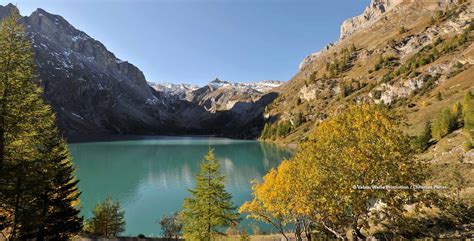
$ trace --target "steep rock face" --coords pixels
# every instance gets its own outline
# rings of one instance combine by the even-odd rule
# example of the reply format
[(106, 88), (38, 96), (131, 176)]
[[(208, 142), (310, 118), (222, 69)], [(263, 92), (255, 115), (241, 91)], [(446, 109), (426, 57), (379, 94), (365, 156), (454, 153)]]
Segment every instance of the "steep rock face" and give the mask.
[[(103, 132), (103, 133), (160, 133), (160, 129), (165, 126), (166, 115), (161, 116), (163, 106), (158, 105), (158, 99), (153, 90), (149, 88), (141, 71), (131, 64), (119, 60), (100, 43), (81, 31), (76, 29), (60, 16), (49, 13), (41, 9), (37, 9), (29, 16), (23, 18), (26, 33), (31, 39), (38, 72), (45, 91), (44, 96), (47, 101), (51, 103), (58, 116), (59, 127), (69, 135)], [(13, 7), (9, 5), (0, 8), (0, 18), (7, 16)]]
[(340, 39), (343, 39), (350, 35), (359, 29), (373, 22), (386, 12), (390, 10), (399, 4), (403, 2), (403, 0), (371, 0), (370, 4), (361, 15), (345, 20), (341, 26), (341, 32)]
[[(384, 14), (403, 2), (405, 0), (371, 0), (370, 4), (366, 8), (362, 14), (348, 19), (343, 22), (340, 27), (340, 37), (336, 44), (350, 36), (357, 31), (371, 24), (380, 18)], [(323, 53), (333, 47), (335, 44), (330, 43), (321, 50), (317, 52), (311, 54), (306, 57), (299, 65), (300, 70), (307, 65), (312, 62), (316, 61), (321, 55)]]

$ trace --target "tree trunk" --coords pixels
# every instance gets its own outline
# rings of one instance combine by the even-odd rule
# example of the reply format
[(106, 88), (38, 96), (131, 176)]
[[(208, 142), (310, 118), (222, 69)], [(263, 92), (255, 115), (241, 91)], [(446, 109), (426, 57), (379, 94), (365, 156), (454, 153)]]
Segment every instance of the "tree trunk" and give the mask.
[(345, 238), (344, 239), (343, 235), (340, 234), (336, 231), (328, 226), (323, 222), (322, 223), (323, 227), (327, 229), (327, 230), (335, 235), (337, 239), (344, 240)]
[(301, 236), (302, 232), (301, 227), (301, 221), (297, 219), (295, 223), (295, 235), (296, 241), (302, 241), (302, 237)]
[(7, 89), (5, 88), (2, 99), (1, 98), (0, 113), (0, 175), (2, 175), (3, 168), (5, 156), (5, 116), (6, 110), (5, 112), (6, 106), (6, 102), (5, 98), (7, 94)]
[[(49, 200), (48, 196), (48, 192), (49, 191), (45, 190), (42, 196), (42, 214), (41, 218), (45, 218), (45, 220), (43, 221), (47, 222), (48, 209), (49, 205), (48, 204)], [(42, 227), (40, 227), (40, 229), (38, 233), (37, 238), (38, 241), (45, 240), (47, 233), (44, 226)]]
[(12, 230), (10, 236), (11, 240), (17, 238), (17, 228), (19, 220), (20, 211), (21, 205), (20, 206), (21, 198), (21, 194), (22, 174), (22, 164), (19, 164), (18, 166), (15, 189), (15, 193), (14, 214), (12, 227)]
[(5, 147), (4, 138), (5, 131), (4, 130), (4, 117), (3, 108), (4, 104), (2, 102), (2, 110), (0, 110), (0, 175), (4, 176), (3, 175), (2, 172), (3, 172), (4, 154)]
[(311, 223), (310, 221), (306, 222), (304, 218), (302, 221), (304, 229), (305, 234), (307, 241), (311, 241), (312, 240), (311, 233), (312, 235), (311, 228)]
[[(209, 196), (208, 197), (208, 237), (210, 241), (211, 239), (211, 204), (209, 190), (208, 192)], [(208, 188), (212, 187), (211, 186), (211, 180), (210, 173), (211, 175), (210, 165), (208, 168)]]

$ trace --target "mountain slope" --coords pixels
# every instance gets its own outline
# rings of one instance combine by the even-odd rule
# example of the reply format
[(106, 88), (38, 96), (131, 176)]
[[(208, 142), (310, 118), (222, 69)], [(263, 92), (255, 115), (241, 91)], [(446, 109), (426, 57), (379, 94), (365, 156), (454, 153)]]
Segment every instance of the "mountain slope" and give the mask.
[[(417, 134), (428, 120), (433, 118), (436, 113), (431, 110), (438, 105), (432, 101), (439, 91), (452, 102), (459, 100), (464, 93), (473, 87), (472, 76), (474, 57), (472, 22), (474, 16), (473, 5), (468, 2), (462, 4), (433, 1), (389, 1), (373, 0), (370, 5), (361, 17), (355, 17), (360, 23), (351, 29), (343, 28), (342, 38), (321, 51), (310, 55), (302, 62), (300, 71), (286, 84), (278, 89), (282, 94), (266, 109), (267, 125), (263, 138), (275, 140), (282, 143), (295, 143), (304, 138), (314, 126), (318, 122), (332, 113), (343, 110), (345, 104), (352, 102), (366, 102), (383, 103), (398, 111), (408, 114), (407, 133)], [(375, 12), (372, 18), (363, 17)], [(376, 12), (373, 8), (385, 10)]]
[[(165, 106), (159, 106), (157, 98), (147, 84), (143, 73), (135, 66), (127, 62), (119, 60), (100, 43), (81, 31), (76, 29), (60, 16), (51, 14), (41, 9), (37, 9), (29, 16), (23, 19), (27, 34), (32, 39), (34, 54), (40, 79), (45, 91), (44, 96), (52, 105), (58, 117), (60, 127), (68, 132), (67, 134), (104, 132), (131, 133), (159, 132), (167, 118), (162, 110)], [(12, 9), (11, 5), (5, 7)]]

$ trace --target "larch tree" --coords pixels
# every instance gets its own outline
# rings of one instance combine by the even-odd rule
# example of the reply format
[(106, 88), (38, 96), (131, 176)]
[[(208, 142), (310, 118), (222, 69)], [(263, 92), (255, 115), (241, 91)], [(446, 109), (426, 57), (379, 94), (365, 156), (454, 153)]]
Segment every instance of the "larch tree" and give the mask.
[(124, 212), (121, 208), (120, 203), (114, 202), (110, 196), (103, 201), (98, 203), (92, 211), (93, 215), (86, 223), (85, 227), (85, 231), (88, 233), (99, 236), (114, 237), (126, 230), (125, 229), (126, 223), (124, 217)]
[(414, 139), (414, 143), (416, 148), (420, 151), (422, 152), (426, 150), (430, 146), (430, 142), (432, 138), (431, 125), (432, 124), (428, 121), (427, 121), (421, 134)]
[(74, 171), (65, 142), (61, 138), (55, 124), (55, 116), (50, 107), (41, 98), (42, 91), (38, 84), (38, 80), (34, 73), (34, 63), (30, 41), (25, 34), (18, 11), (13, 11), (0, 23), (0, 217), (2, 232), (8, 239), (66, 239), (79, 232), (82, 226), (82, 220), (78, 215), (79, 211), (75, 206), (78, 202), (79, 193), (76, 186), (77, 182), (74, 178)]
[(210, 149), (201, 163), (199, 172), (196, 176), (196, 185), (194, 189), (189, 190), (191, 197), (185, 199), (183, 205), (183, 209), (180, 214), (180, 219), (183, 226), (183, 232), (185, 239), (194, 240), (201, 240), (205, 241), (212, 240), (221, 235), (224, 235), (224, 229), (239, 222), (241, 216), (236, 212), (236, 208), (232, 202), (232, 196), (225, 189), (225, 176), (219, 172), (219, 164), (215, 158), (213, 149)]
[(448, 134), (455, 130), (458, 124), (457, 122), (457, 118), (456, 114), (452, 112), (449, 108), (446, 108), (437, 114), (437, 115), (433, 121), (432, 126), (432, 132), (433, 138), (434, 138), (439, 141), (441, 139)]
[(465, 136), (466, 134), (465, 149), (469, 150), (474, 147), (474, 95), (472, 91), (468, 91), (463, 98), (462, 105), (462, 111), (464, 126)]

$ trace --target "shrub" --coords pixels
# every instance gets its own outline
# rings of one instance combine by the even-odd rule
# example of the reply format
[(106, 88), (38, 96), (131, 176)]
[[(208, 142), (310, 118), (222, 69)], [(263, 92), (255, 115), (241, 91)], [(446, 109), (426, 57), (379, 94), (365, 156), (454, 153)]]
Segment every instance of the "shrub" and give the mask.
[(401, 26), (399, 30), (399, 34), (402, 34), (408, 31), (406, 29), (404, 26)]
[(438, 92), (436, 96), (437, 100), (440, 101), (443, 99), (442, 96), (441, 92)]
[(239, 240), (242, 241), (250, 241), (250, 236), (246, 230), (242, 230), (242, 232), (241, 232)]
[(381, 90), (373, 90), (372, 93), (373, 98), (375, 99), (379, 99), (381, 98), (381, 94), (382, 94)]
[(431, 25), (435, 24), (436, 21), (433, 16), (432, 18), (431, 16), (429, 24)]
[(387, 73), (387, 74), (384, 75), (381, 80), (382, 83), (387, 83), (391, 81), (392, 79), (391, 75)]
[(163, 215), (160, 220), (159, 223), (160, 224), (163, 235), (164, 238), (169, 239), (176, 239), (176, 241), (181, 234), (182, 226), (182, 225), (180, 221), (179, 220), (179, 216), (177, 212), (176, 212), (172, 214), (168, 216), (169, 215)]
[(298, 112), (294, 120), (294, 124), (296, 128), (297, 127), (301, 125), (304, 121), (304, 120), (303, 116), (301, 112)]

